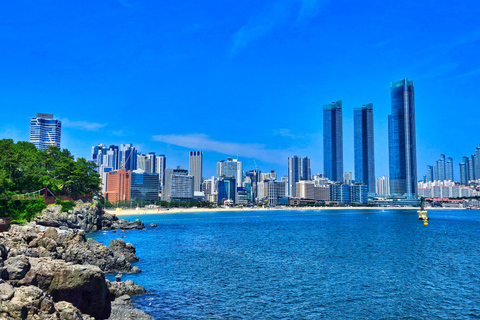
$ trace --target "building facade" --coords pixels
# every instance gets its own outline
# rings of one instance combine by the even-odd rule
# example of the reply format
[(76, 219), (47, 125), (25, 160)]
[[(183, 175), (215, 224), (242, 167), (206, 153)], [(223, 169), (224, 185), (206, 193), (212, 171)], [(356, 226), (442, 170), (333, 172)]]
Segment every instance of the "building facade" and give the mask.
[(159, 174), (160, 187), (163, 187), (165, 178), (166, 160), (166, 159), (165, 155), (160, 155), (156, 157), (155, 166), (155, 173)]
[(165, 178), (164, 185), (162, 189), (162, 200), (170, 202), (173, 201), (190, 201), (194, 199), (194, 180), (193, 176), (188, 176), (188, 170), (182, 169), (181, 167), (177, 167), (177, 169), (165, 169)]
[(131, 172), (130, 191), (130, 199), (138, 201), (147, 201), (151, 203), (154, 203), (159, 200), (159, 181), (158, 174), (154, 173), (147, 173), (142, 170), (138, 169)]
[(324, 160), (324, 176), (333, 181), (342, 181), (343, 175), (343, 140), (342, 117), (342, 100), (323, 106), (323, 138)]
[(300, 179), (300, 159), (298, 156), (294, 155), (294, 156), (288, 158), (288, 194), (291, 198), (292, 197), (296, 196), (296, 183), (301, 180)]
[(190, 175), (194, 177), (194, 191), (201, 191), (202, 178), (203, 160), (203, 152), (199, 151), (190, 151), (189, 156), (189, 169)]
[(227, 161), (223, 160), (220, 160), (217, 164), (217, 178), (226, 177), (232, 177), (236, 179), (237, 187), (241, 187), (243, 183), (243, 171), (242, 162), (237, 159), (234, 159), (230, 157), (227, 157)]
[(379, 195), (390, 195), (390, 184), (389, 177), (383, 176), (381, 177), (377, 177), (376, 180), (376, 194)]
[(130, 170), (132, 171), (137, 169), (137, 150), (136, 150), (134, 145), (128, 143), (126, 144), (121, 144), (119, 152), (119, 168), (122, 169)]
[(31, 118), (30, 125), (30, 135), (29, 142), (34, 144), (37, 149), (41, 150), (45, 150), (49, 146), (55, 146), (60, 148), (61, 138), (61, 121), (53, 118), (53, 114), (37, 113), (36, 118)]
[(366, 184), (370, 193), (375, 193), (375, 170), (374, 145), (373, 104), (370, 103), (354, 109), (354, 152), (355, 182)]
[(388, 122), (389, 160), (390, 184), (390, 194), (403, 195), (409, 199), (416, 198), (417, 180), (416, 146), (414, 90), (413, 81), (405, 79), (391, 83), (391, 115), (388, 116)]

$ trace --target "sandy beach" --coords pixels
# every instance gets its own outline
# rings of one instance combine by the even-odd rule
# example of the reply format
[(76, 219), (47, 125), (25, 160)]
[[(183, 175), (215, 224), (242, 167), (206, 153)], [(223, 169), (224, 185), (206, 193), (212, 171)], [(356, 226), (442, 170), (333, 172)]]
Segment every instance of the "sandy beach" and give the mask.
[(170, 208), (168, 211), (163, 208), (159, 209), (145, 209), (141, 208), (137, 209), (105, 210), (107, 213), (114, 214), (118, 216), (141, 215), (164, 214), (187, 213), (219, 212), (236, 212), (259, 211), (272, 211), (293, 210), (297, 211), (326, 210), (385, 210), (419, 210), (419, 208), (411, 207), (388, 207), (390, 208), (382, 207), (286, 207), (264, 208), (223, 208), (218, 208)]

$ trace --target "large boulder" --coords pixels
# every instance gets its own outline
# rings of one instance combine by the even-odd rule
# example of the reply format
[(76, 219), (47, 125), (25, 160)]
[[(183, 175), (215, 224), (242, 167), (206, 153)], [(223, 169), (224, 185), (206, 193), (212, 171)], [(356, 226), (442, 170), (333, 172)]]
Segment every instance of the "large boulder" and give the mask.
[[(8, 288), (9, 292), (13, 291), (9, 298), (0, 300), (0, 319), (46, 319), (50, 316), (51, 320), (54, 316), (55, 310), (54, 303), (50, 296), (37, 287), (33, 286), (25, 286), (27, 287), (14, 288)], [(35, 314), (37, 318), (33, 318)]]
[(131, 243), (127, 243), (122, 239), (117, 239), (115, 240), (111, 240), (109, 244), (109, 249), (110, 249), (114, 252), (118, 253), (123, 254), (125, 258), (128, 262), (132, 262), (140, 260), (139, 259), (137, 255), (136, 257), (136, 248)]
[(130, 319), (141, 320), (154, 320), (154, 318), (150, 316), (141, 310), (135, 309), (133, 303), (128, 295), (124, 295), (117, 298), (112, 304), (112, 311), (109, 320), (126, 320)]
[(109, 280), (106, 280), (106, 284), (109, 291), (115, 295), (115, 297), (119, 297), (125, 295), (137, 295), (146, 293), (146, 291), (144, 287), (135, 283), (131, 280), (110, 282)]
[(27, 256), (21, 255), (7, 259), (4, 264), (4, 270), (2, 273), (2, 277), (6, 280), (19, 280), (23, 278), (30, 269), (31, 267)]
[(28, 286), (33, 285), (49, 294), (55, 302), (62, 301), (67, 301), (71, 303), (82, 312), (90, 315), (98, 319), (105, 319), (109, 317), (111, 308), (110, 302), (114, 297), (112, 293), (108, 290), (103, 272), (98, 267), (89, 265), (77, 265), (65, 262), (61, 260), (52, 260), (48, 258), (30, 258), (31, 266), (30, 270), (18, 284)]

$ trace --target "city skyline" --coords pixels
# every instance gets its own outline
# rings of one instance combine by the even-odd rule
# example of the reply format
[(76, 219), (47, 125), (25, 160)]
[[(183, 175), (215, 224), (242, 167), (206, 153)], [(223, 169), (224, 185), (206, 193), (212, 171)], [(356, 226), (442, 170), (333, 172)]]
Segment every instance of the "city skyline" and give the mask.
[[(287, 172), (286, 159), (293, 154), (308, 155), (313, 173), (323, 173), (322, 105), (331, 101), (343, 100), (344, 171), (354, 172), (353, 108), (370, 101), (375, 107), (375, 171), (377, 176), (388, 175), (388, 131), (386, 119), (390, 111), (389, 83), (407, 77), (414, 80), (417, 91), (416, 101), (418, 178), (426, 174), (426, 165), (435, 163), (440, 153), (453, 157), (456, 177), (460, 160), (480, 143), (471, 139), (480, 128), (480, 124), (474, 121), (478, 102), (475, 85), (480, 73), (477, 58), (480, 32), (474, 28), (478, 14), (478, 3), (466, 1), (456, 5), (454, 10), (445, 4), (403, 3), (402, 8), (393, 3), (374, 3), (294, 2), (271, 2), (226, 5), (208, 1), (202, 3), (203, 10), (197, 10), (193, 1), (184, 3), (181, 11), (174, 14), (165, 4), (139, 0), (126, 5), (119, 2), (95, 3), (87, 7), (74, 3), (7, 3), (1, 12), (3, 22), (11, 28), (1, 31), (6, 49), (0, 62), (4, 75), (0, 91), (0, 103), (6, 111), (0, 123), (0, 137), (28, 141), (28, 128), (25, 120), (40, 112), (55, 114), (62, 122), (62, 147), (68, 148), (75, 156), (88, 158), (90, 147), (104, 141), (116, 145), (131, 141), (141, 153), (166, 154), (172, 163), (188, 167), (188, 151), (203, 150), (205, 177), (214, 174), (214, 166), (218, 159), (237, 156), (243, 161), (245, 170), (258, 166), (265, 170), (273, 169), (283, 175)], [(463, 104), (453, 115), (449, 106), (458, 104), (460, 98)], [(402, 26), (409, 28), (408, 37), (398, 31)], [(91, 12), (110, 12), (108, 18)], [(440, 136), (438, 127), (452, 134)]]

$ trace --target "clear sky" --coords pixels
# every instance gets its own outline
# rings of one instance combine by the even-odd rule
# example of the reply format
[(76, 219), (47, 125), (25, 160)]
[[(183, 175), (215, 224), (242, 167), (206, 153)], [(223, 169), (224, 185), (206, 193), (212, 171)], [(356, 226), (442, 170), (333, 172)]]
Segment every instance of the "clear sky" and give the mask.
[(110, 144), (133, 143), (141, 151), (167, 155), (167, 167), (188, 166), (188, 150), (204, 150), (204, 177), (215, 174), (215, 162), (228, 156), (239, 157), (247, 170), (257, 165), (263, 171), (274, 169), (281, 175), (287, 174), (287, 157), (293, 154), (311, 157), (312, 173), (323, 173), (322, 105), (343, 99), (344, 171), (353, 171), (353, 108), (373, 102), (375, 130), (376, 176), (388, 175), (388, 140), (387, 116), (390, 112), (390, 82), (407, 77), (415, 83), (418, 177), (426, 174), (426, 164), (433, 164), (441, 152), (454, 158), (456, 180), (461, 156), (471, 154), (480, 142), (480, 93), (478, 89), (480, 77), (480, 2), (476, 1), (351, 1), (291, 0), (269, 1), (164, 1), (124, 0), (66, 1), (2, 1), (0, 12), (0, 104), (1, 108), (0, 139), (29, 140), (29, 121), (37, 112), (51, 113), (63, 121), (62, 146), (71, 150), (75, 156), (90, 158), (91, 146), (100, 143)]

